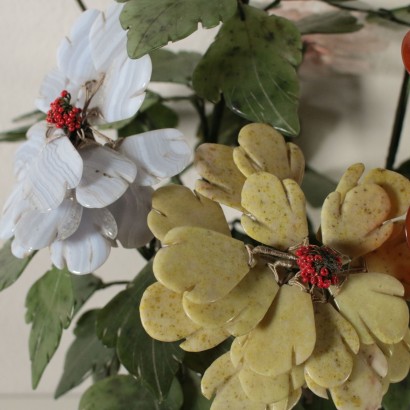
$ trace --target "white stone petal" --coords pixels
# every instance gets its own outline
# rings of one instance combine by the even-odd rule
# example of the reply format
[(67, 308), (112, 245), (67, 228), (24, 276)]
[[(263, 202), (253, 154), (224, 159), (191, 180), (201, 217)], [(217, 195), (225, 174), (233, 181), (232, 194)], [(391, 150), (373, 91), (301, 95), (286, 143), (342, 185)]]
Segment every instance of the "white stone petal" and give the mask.
[(91, 101), (90, 108), (98, 107), (100, 113), (104, 121), (108, 123), (114, 122), (126, 119), (134, 115), (140, 107), (145, 97), (145, 90), (149, 82), (151, 76), (152, 68), (150, 57), (147, 55), (138, 59), (132, 60), (125, 56), (112, 61), (110, 66), (105, 73), (105, 77), (101, 86)]
[(27, 251), (38, 250), (50, 245), (55, 240), (62, 240), (72, 235), (77, 229), (80, 223), (83, 208), (72, 199), (65, 199), (58, 208), (43, 213), (35, 210), (27, 212), (21, 217), (16, 226), (15, 233), (15, 237), (21, 247), (24, 247)]
[(76, 189), (76, 196), (79, 203), (88, 208), (102, 208), (111, 204), (121, 197), (127, 189), (129, 184), (133, 182), (136, 176), (137, 169), (134, 163), (123, 155), (109, 148), (97, 145), (93, 145), (85, 148), (79, 151), (84, 165), (83, 174), (81, 180)]
[(33, 160), (39, 155), (44, 148), (46, 144), (46, 133), (48, 129), (47, 123), (44, 121), (34, 124), (27, 132), (27, 136), (28, 140), (21, 145), (17, 150), (15, 155), (14, 166), (14, 172), (16, 176), (20, 179), (24, 177), (28, 168)]
[(12, 242), (11, 247), (11, 251), (14, 256), (21, 259), (26, 257), (30, 255), (33, 251), (27, 251), (27, 249), (25, 249), (25, 247), (20, 246), (19, 242), (15, 239)]
[(114, 219), (107, 209), (100, 209), (92, 210), (84, 209), (80, 225), (76, 232), (68, 238), (62, 241), (56, 241), (50, 246), (52, 263), (60, 269), (66, 266), (70, 272), (78, 274), (86, 274), (92, 272), (103, 264), (108, 257), (111, 249), (111, 243), (107, 236), (111, 237), (115, 237), (116, 233), (116, 225)]
[(60, 71), (68, 78), (75, 83), (82, 84), (98, 77), (92, 60), (91, 51), (89, 40), (89, 33), (91, 26), (97, 17), (102, 12), (90, 9), (81, 14), (73, 26), (69, 36), (64, 39), (60, 45), (57, 54), (57, 60)]
[(5, 203), (3, 210), (3, 214), (0, 220), (0, 239), (10, 239), (14, 234), (15, 226), (18, 221), (21, 217), (27, 210), (31, 209), (30, 203), (24, 198), (24, 194), (23, 190), (22, 183), (18, 183), (15, 187)]
[(113, 3), (106, 11), (99, 14), (93, 24), (90, 31), (89, 36), (92, 56), (96, 69), (100, 72), (106, 72), (114, 59), (125, 57), (128, 57), (126, 44), (127, 40), (127, 33), (121, 26), (119, 18), (123, 8), (123, 4)]
[(191, 150), (189, 146), (183, 138), (181, 132), (175, 129), (163, 129), (147, 132), (126, 138), (119, 148), (121, 152), (136, 163), (138, 168), (138, 173), (136, 181), (139, 185), (152, 185), (158, 182), (162, 179), (170, 177), (179, 173), (188, 165), (191, 158)]
[(137, 248), (146, 244), (153, 238), (153, 234), (148, 227), (147, 222), (147, 216), (151, 209), (153, 189), (150, 187), (140, 187), (132, 184), (122, 197), (110, 206), (109, 209), (113, 215), (118, 225), (118, 234), (117, 238), (124, 248)]
[(47, 113), (50, 108), (50, 105), (56, 98), (60, 96), (62, 90), (66, 90), (70, 93), (74, 101), (79, 91), (80, 86), (68, 78), (66, 76), (62, 71), (57, 68), (53, 68), (44, 78), (39, 91), (39, 97), (34, 101), (37, 108), (45, 113)]
[(67, 189), (71, 189), (76, 187), (80, 181), (83, 169), (83, 162), (79, 154), (64, 133), (60, 130), (55, 133), (56, 138), (47, 143), (44, 148), (31, 164), (24, 181), (25, 183), (24, 187), (27, 197), (38, 210), (45, 211), (56, 208), (61, 203), (65, 196)]

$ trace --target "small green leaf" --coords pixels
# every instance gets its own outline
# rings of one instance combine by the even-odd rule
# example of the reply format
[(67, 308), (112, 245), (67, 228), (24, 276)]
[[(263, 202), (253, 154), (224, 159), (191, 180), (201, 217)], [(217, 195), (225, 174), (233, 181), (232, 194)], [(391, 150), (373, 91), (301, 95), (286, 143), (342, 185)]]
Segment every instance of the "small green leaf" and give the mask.
[(160, 404), (160, 409), (163, 410), (180, 410), (182, 405), (184, 401), (184, 398), (182, 388), (177, 378), (173, 378), (172, 384), (168, 394), (164, 402)]
[(80, 384), (88, 377), (92, 374), (110, 373), (111, 365), (116, 359), (115, 349), (105, 347), (96, 335), (95, 326), (98, 310), (92, 310), (84, 313), (78, 321), (74, 333), (76, 338), (67, 352), (64, 367), (64, 371), (55, 394), (55, 398), (59, 397)]
[(154, 2), (151, 0), (128, 0), (120, 16), (120, 21), (123, 28), (129, 30), (127, 47), (128, 53), (131, 58), (138, 58), (151, 51), (168, 44), (169, 41), (175, 42), (188, 36), (192, 33), (197, 30), (199, 22), (205, 28), (215, 27), (221, 22), (233, 15), (237, 6), (236, 0), (207, 0), (206, 2), (202, 0), (157, 0)]
[(408, 6), (398, 8), (396, 9), (390, 10), (392, 14), (394, 17), (402, 22), (407, 24), (410, 25), (410, 5), (406, 5)]
[(19, 122), (29, 120), (34, 120), (34, 122), (37, 122), (45, 119), (47, 117), (46, 116), (42, 111), (38, 110), (33, 110), (33, 111), (23, 114), (17, 117), (13, 118), (12, 122)]
[(31, 260), (34, 255), (34, 253), (28, 257), (21, 259), (16, 258), (11, 252), (11, 240), (6, 242), (3, 246), (0, 251), (0, 291), (8, 287), (14, 283), (18, 279), (25, 269)]
[(215, 103), (219, 101), (223, 92), (227, 106), (234, 112), (252, 122), (262, 122), (270, 124), (286, 135), (295, 135), (299, 133), (299, 122), (297, 113), (299, 88), (298, 79), (295, 68), (300, 63), (302, 58), (300, 33), (291, 21), (273, 15), (269, 16), (263, 11), (243, 5), (243, 13), (236, 15), (224, 23), (215, 40), (197, 66), (193, 76), (193, 85), (198, 95)]
[(304, 399), (300, 405), (301, 405), (301, 409), (308, 410), (337, 410), (332, 400), (330, 399), (324, 399), (313, 394), (312, 394)]
[(410, 373), (406, 379), (399, 383), (390, 384), (389, 389), (385, 395), (383, 399), (383, 410), (408, 410), (410, 407)]
[(79, 410), (159, 410), (160, 408), (156, 400), (151, 393), (142, 383), (131, 376), (127, 375), (118, 375), (99, 381), (86, 390), (80, 401)]
[(72, 284), (73, 288), (73, 293), (75, 302), (75, 306), (74, 315), (78, 312), (84, 304), (92, 295), (95, 291), (102, 288), (103, 283), (100, 278), (92, 274), (88, 274), (84, 275), (71, 275)]
[(200, 376), (195, 371), (187, 370), (183, 376), (182, 383), (182, 387), (184, 395), (184, 401), (183, 406), (181, 410), (209, 410), (212, 402), (203, 396), (201, 390), (201, 380)]
[(348, 33), (358, 31), (364, 26), (358, 22), (357, 18), (347, 11), (332, 11), (330, 12), (315, 14), (304, 18), (295, 22), (296, 25), (302, 34), (335, 33)]
[(139, 313), (139, 306), (142, 295), (146, 288), (155, 281), (152, 270), (152, 262), (149, 262), (137, 276), (131, 285), (112, 299), (101, 311), (97, 320), (97, 334), (106, 345), (112, 347), (116, 346), (119, 360), (129, 372), (139, 377), (150, 389), (160, 402), (164, 400), (171, 386), (172, 381), (182, 359), (183, 351), (179, 348), (177, 343), (165, 343), (154, 340), (146, 333), (141, 323)]
[(176, 53), (163, 49), (159, 49), (150, 53), (153, 69), (151, 79), (154, 82), (166, 82), (182, 84), (188, 86), (191, 84), (193, 72), (201, 57), (201, 54), (194, 52), (189, 52), (183, 51)]
[(70, 274), (67, 270), (61, 270), (53, 268), (35, 282), (29, 291), (26, 300), (26, 308), (27, 306), (26, 319), (27, 323), (32, 323), (32, 327), (29, 340), (29, 347), (30, 357), (32, 364), (32, 382), (33, 388), (36, 388), (45, 369), (59, 345), (63, 328), (67, 328), (70, 323), (74, 307), (74, 298), (72, 284)]
[(24, 126), (15, 129), (6, 131), (0, 132), (0, 142), (15, 142), (20, 141), (26, 139), (26, 135), (27, 131), (30, 127), (28, 126)]
[(302, 182), (302, 189), (308, 202), (314, 207), (321, 207), (327, 195), (335, 190), (337, 185), (334, 181), (330, 180), (327, 176), (321, 174), (310, 168), (306, 168), (304, 178)]

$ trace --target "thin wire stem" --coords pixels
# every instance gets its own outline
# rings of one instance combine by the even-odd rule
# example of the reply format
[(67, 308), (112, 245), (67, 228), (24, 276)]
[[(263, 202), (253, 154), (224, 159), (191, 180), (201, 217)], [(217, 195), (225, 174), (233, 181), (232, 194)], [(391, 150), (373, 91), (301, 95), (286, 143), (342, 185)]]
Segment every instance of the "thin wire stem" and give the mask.
[(402, 132), (405, 115), (408, 101), (409, 93), (409, 73), (405, 70), (401, 86), (400, 93), (395, 116), (392, 132), (385, 168), (391, 170), (393, 169), (399, 145)]
[(111, 286), (123, 285), (127, 285), (131, 282), (127, 281), (114, 281), (112, 282), (108, 282), (103, 284), (102, 287), (103, 289), (107, 288)]

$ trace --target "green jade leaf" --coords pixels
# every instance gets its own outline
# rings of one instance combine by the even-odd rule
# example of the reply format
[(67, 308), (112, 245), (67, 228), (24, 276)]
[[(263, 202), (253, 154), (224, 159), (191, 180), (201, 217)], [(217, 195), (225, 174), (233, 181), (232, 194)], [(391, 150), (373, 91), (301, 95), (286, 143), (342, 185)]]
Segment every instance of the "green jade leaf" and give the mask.
[(348, 33), (358, 31), (364, 26), (358, 22), (357, 18), (347, 11), (332, 11), (330, 12), (315, 14), (304, 18), (296, 22), (295, 23), (301, 34), (314, 34), (323, 33), (327, 34), (344, 33)]
[(126, 3), (120, 17), (120, 21), (124, 29), (129, 29), (127, 47), (128, 53), (131, 58), (138, 58), (151, 51), (158, 48), (186, 37), (197, 30), (199, 22), (205, 29), (214, 27), (234, 14), (237, 6), (236, 0), (187, 0), (148, 0), (121, 0)]
[(31, 260), (34, 254), (22, 259), (16, 258), (11, 252), (11, 240), (5, 243), (0, 251), (0, 291), (10, 286), (18, 279), (25, 269)]
[(215, 103), (220, 101), (222, 92), (228, 107), (235, 113), (252, 122), (268, 123), (284, 134), (291, 136), (298, 135), (300, 126), (297, 111), (298, 107), (299, 85), (295, 67), (300, 64), (302, 57), (301, 49), (302, 45), (299, 31), (290, 21), (273, 15), (269, 16), (263, 11), (242, 4), (241, 11), (224, 23), (214, 42), (209, 48), (194, 72), (193, 85), (198, 95)]
[(56, 399), (80, 384), (88, 377), (92, 374), (99, 374), (108, 372), (116, 358), (115, 350), (111, 348), (107, 348), (98, 338), (96, 334), (95, 326), (98, 310), (92, 310), (84, 313), (78, 321), (74, 333), (76, 338), (67, 352), (64, 366), (64, 370), (55, 394)]
[(102, 280), (98, 277), (92, 274), (80, 275), (76, 275), (72, 274), (71, 277), (75, 305), (74, 314), (75, 315), (92, 295), (96, 291), (102, 288), (103, 284)]
[(29, 291), (26, 300), (26, 308), (27, 306), (26, 319), (27, 323), (32, 323), (29, 341), (29, 347), (30, 357), (32, 364), (32, 385), (35, 390), (45, 369), (59, 345), (63, 328), (66, 329), (70, 324), (75, 302), (70, 274), (67, 270), (61, 270), (53, 268), (35, 282)]
[(182, 359), (183, 351), (178, 347), (178, 343), (167, 343), (154, 340), (146, 333), (140, 321), (139, 308), (141, 297), (146, 288), (155, 281), (152, 271), (152, 264), (150, 261), (137, 276), (130, 287), (118, 294), (101, 310), (97, 320), (97, 333), (101, 340), (109, 347), (116, 347), (119, 360), (130, 373), (138, 377), (153, 393), (160, 403), (164, 400), (171, 386), (175, 374), (179, 367), (179, 363)]
[(167, 82), (181, 84), (189, 86), (192, 81), (192, 75), (195, 68), (201, 58), (201, 54), (194, 52), (180, 51), (182, 52), (175, 53), (171, 51), (163, 49), (158, 49), (150, 53), (153, 69), (151, 79), (152, 82)]

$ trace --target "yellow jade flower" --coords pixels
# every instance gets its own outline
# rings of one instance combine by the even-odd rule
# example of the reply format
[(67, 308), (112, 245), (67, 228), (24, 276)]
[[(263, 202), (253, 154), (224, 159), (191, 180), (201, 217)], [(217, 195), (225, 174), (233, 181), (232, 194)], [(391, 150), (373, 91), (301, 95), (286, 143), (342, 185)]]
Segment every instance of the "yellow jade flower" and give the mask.
[[(391, 221), (407, 212), (410, 201), (410, 182), (400, 174), (380, 169), (371, 170), (363, 178), (364, 166), (358, 163), (348, 169), (335, 190), (325, 199), (321, 215), (320, 242), (309, 245), (304, 195), (299, 185), (303, 176), (304, 160), (298, 146), (286, 142), (273, 128), (262, 124), (251, 124), (241, 130), (236, 149), (209, 143), (198, 148), (196, 162), (198, 170), (204, 179), (197, 183), (195, 193), (182, 186), (166, 186), (155, 192), (148, 224), (163, 246), (154, 259), (153, 270), (158, 281), (146, 289), (140, 305), (141, 319), (146, 330), (155, 340), (170, 341), (185, 339), (180, 347), (189, 351), (207, 350), (233, 335), (231, 350), (216, 360), (203, 375), (202, 392), (208, 398), (215, 396), (211, 409), (286, 410), (296, 405), (305, 386), (319, 396), (328, 398), (328, 391), (338, 409), (378, 409), (390, 383), (402, 380), (410, 369), (410, 351), (409, 314), (402, 284), (392, 276), (396, 270), (388, 268), (388, 260), (398, 257), (388, 242), (398, 240), (403, 222)], [(241, 222), (246, 234), (261, 245), (251, 246), (231, 237), (229, 226), (219, 205), (215, 200), (243, 211)], [(368, 255), (376, 269), (365, 268)]]

